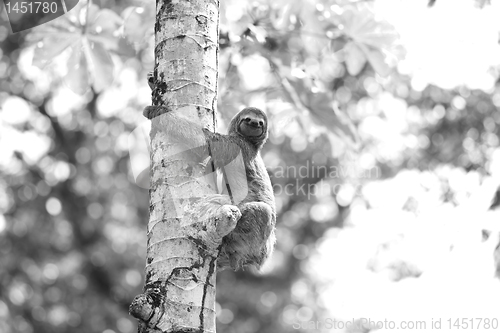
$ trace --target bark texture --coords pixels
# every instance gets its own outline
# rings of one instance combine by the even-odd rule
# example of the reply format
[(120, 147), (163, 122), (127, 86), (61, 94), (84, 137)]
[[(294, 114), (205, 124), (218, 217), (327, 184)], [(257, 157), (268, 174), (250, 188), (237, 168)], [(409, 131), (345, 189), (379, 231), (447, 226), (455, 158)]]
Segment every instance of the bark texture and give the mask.
[[(144, 292), (136, 297), (130, 307), (130, 313), (139, 320), (139, 332), (215, 332), (215, 286), (216, 262), (222, 238), (234, 228), (241, 214), (237, 207), (231, 205), (229, 196), (215, 195), (210, 185), (211, 177), (205, 174), (206, 164), (188, 150), (196, 148), (172, 142), (162, 126), (162, 116), (152, 119), (151, 143), (150, 216), (148, 226), (147, 262), (145, 270), (146, 278)], [(200, 132), (203, 127), (214, 129), (215, 125), (214, 108), (216, 104), (218, 29), (219, 12), (218, 1), (201, 0), (187, 1), (157, 0), (157, 12), (155, 28), (155, 51), (156, 61), (154, 75), (153, 105), (163, 105), (200, 124)]]

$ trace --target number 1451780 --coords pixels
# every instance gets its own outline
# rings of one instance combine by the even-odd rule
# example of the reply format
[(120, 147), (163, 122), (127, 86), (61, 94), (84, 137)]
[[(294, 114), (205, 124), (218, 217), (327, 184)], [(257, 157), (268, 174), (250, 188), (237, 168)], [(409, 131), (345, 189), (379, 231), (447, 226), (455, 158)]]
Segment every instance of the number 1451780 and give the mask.
[(23, 13), (21, 14), (28, 13), (57, 13), (57, 2), (29, 2), (16, 2), (12, 4), (9, 2), (6, 3), (6, 9), (8, 13)]
[(448, 319), (448, 328), (461, 329), (498, 329), (499, 325), (499, 322), (497, 318), (460, 318), (456, 319)]

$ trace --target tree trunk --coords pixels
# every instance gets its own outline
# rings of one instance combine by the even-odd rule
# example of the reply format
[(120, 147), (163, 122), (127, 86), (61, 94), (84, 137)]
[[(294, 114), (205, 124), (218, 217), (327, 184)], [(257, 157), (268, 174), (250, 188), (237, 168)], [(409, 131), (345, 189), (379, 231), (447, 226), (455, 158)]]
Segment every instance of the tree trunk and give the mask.
[[(139, 320), (139, 332), (215, 332), (215, 279), (217, 267), (216, 261), (222, 237), (234, 228), (240, 212), (231, 208), (229, 198), (223, 198), (217, 202), (205, 199), (213, 196), (213, 191), (206, 180), (204, 165), (195, 161), (185, 147), (169, 141), (168, 133), (162, 130), (162, 116), (152, 119), (151, 142), (150, 214), (148, 228), (147, 261), (145, 271), (146, 277), (144, 293), (137, 296), (131, 304), (130, 313)], [(202, 127), (214, 128), (217, 84), (217, 65), (219, 9), (217, 1), (204, 0), (182, 1), (157, 0), (157, 12), (155, 28), (155, 51), (156, 61), (154, 75), (153, 105), (163, 105), (200, 124), (200, 134)]]

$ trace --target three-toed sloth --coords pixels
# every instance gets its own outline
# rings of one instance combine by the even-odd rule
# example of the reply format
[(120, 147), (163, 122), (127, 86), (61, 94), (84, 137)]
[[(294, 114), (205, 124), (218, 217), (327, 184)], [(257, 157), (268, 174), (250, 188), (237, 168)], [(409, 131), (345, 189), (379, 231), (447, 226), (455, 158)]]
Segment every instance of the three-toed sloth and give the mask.
[(259, 268), (272, 253), (275, 241), (276, 210), (273, 190), (270, 179), (263, 161), (260, 152), (268, 137), (268, 119), (265, 113), (258, 108), (248, 107), (239, 112), (230, 122), (227, 134), (214, 133), (206, 129), (200, 130), (200, 126), (161, 106), (147, 106), (143, 114), (150, 119), (158, 115), (168, 118), (162, 120), (162, 124), (169, 136), (181, 143), (189, 142), (196, 145), (201, 143), (207, 146), (206, 152), (211, 156), (212, 165), (224, 175), (228, 195), (241, 211), (241, 216), (234, 230), (224, 237), (218, 261), (219, 268), (225, 268), (230, 267), (235, 270), (247, 265), (253, 265)]

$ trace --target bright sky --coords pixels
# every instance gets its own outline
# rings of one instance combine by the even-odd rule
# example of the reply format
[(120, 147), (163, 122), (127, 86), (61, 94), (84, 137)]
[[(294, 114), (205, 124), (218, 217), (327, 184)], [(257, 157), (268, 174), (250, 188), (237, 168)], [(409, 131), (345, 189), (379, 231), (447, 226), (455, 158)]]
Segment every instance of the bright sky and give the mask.
[(428, 0), (375, 0), (376, 12), (395, 26), (407, 50), (407, 58), (399, 64), (399, 69), (402, 73), (413, 74), (412, 85), (416, 90), (422, 90), (427, 84), (432, 83), (442, 87), (448, 89), (464, 84), (473, 89), (482, 89), (490, 92), (494, 85), (500, 63), (500, 47), (499, 43), (500, 21), (500, 1), (491, 1), (493, 5), (486, 5), (481, 9), (475, 6), (477, 0), (437, 0), (432, 8), (427, 7)]

